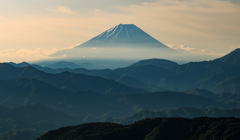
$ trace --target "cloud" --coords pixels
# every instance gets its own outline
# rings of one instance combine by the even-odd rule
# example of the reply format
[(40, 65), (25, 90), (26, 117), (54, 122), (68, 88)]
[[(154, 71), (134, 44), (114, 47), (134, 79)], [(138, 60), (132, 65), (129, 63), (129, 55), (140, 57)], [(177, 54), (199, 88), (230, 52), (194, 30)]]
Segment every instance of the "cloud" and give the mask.
[(37, 48), (35, 49), (9, 49), (1, 50), (0, 53), (0, 60), (2, 60), (4, 62), (18, 62), (29, 61), (33, 61), (41, 59), (45, 59), (49, 58), (48, 56), (60, 50), (56, 48), (48, 49), (41, 48)]
[(192, 51), (196, 49), (188, 47), (185, 45), (175, 45), (167, 44), (167, 46), (175, 50), (181, 50), (188, 51)]
[(57, 13), (66, 14), (74, 14), (74, 12), (70, 9), (68, 7), (62, 6), (57, 6), (57, 7), (50, 9), (45, 9), (48, 11)]
[(212, 58), (216, 58), (224, 55), (224, 53), (217, 53), (213, 52), (208, 49), (204, 48), (202, 49), (198, 49), (186, 46), (187, 45), (179, 45), (167, 44), (167, 46), (181, 53), (184, 53), (186, 55), (190, 55), (188, 56), (195, 55), (199, 55), (199, 57), (205, 55), (203, 56), (208, 56)]

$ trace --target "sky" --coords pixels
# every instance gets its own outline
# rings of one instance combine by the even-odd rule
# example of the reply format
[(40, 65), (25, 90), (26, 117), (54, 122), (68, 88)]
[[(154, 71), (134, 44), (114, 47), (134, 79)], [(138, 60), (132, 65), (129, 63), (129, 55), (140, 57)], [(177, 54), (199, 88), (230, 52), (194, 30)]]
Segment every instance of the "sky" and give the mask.
[(176, 50), (183, 50), (195, 54), (201, 54), (212, 55), (218, 57), (226, 54), (237, 48), (240, 48), (240, 0), (120, 0), (29, 0), (0, 0), (0, 62), (7, 62), (11, 61), (15, 62), (30, 61), (49, 58), (50, 55), (62, 50), (71, 48), (87, 41), (108, 29), (120, 24), (134, 24), (161, 42)]

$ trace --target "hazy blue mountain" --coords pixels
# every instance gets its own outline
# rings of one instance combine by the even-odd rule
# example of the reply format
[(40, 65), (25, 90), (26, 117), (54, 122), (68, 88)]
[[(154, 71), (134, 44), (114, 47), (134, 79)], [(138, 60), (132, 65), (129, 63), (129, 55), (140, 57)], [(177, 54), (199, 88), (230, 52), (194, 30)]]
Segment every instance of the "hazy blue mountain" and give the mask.
[(168, 48), (168, 47), (157, 40), (133, 24), (120, 24), (104, 32), (88, 41), (76, 47), (130, 47), (128, 46), (135, 47), (147, 47), (152, 48), (150, 47)]
[(54, 63), (47, 66), (45, 67), (53, 68), (54, 69), (61, 68), (65, 68), (74, 69), (82, 67), (72, 62), (60, 61), (55, 63)]
[(58, 68), (56, 69), (47, 67), (43, 66), (45, 67), (35, 64), (34, 64), (31, 66), (41, 71), (43, 71), (47, 73), (56, 74), (61, 73), (67, 71), (75, 73), (72, 71), (75, 69), (63, 68)]
[(28, 63), (27, 62), (17, 63), (15, 63), (11, 62), (8, 64), (10, 64), (15, 67), (24, 67), (32, 65)]
[(180, 65), (168, 60), (158, 59), (153, 59), (143, 60), (126, 67), (113, 70), (106, 69), (102, 70), (93, 70), (81, 69), (67, 70), (74, 73), (80, 73), (95, 76), (99, 76), (107, 79), (111, 79), (126, 85), (137, 88), (143, 88), (150, 91), (161, 91), (166, 90), (185, 91), (191, 89), (204, 89), (212, 91), (216, 93), (220, 93), (227, 92), (239, 94), (240, 92), (240, 81), (239, 83), (240, 75), (239, 71), (240, 69), (239, 61), (240, 63), (240, 52), (238, 48), (232, 52), (218, 59), (212, 61), (192, 62), (186, 64)]
[(146, 66), (150, 65), (163, 68), (167, 69), (172, 68), (177, 66), (179, 65), (175, 62), (168, 60), (162, 59), (158, 59), (154, 58), (156, 59), (148, 59), (139, 61), (131, 65), (130, 67), (139, 66)]
[(68, 139), (91, 140), (138, 140), (157, 140), (161, 139), (168, 140), (177, 140), (210, 139), (215, 140), (222, 139), (233, 140), (237, 140), (240, 136), (239, 132), (240, 130), (240, 119), (232, 118), (209, 118), (204, 117), (200, 118), (191, 119), (177, 118), (159, 118), (142, 120), (130, 125), (123, 125), (112, 123), (96, 123), (84, 124), (76, 126), (70, 126), (47, 132), (37, 140), (64, 140)]
[(27, 78), (35, 79), (43, 81), (54, 86), (58, 88), (72, 90), (88, 90), (96, 92), (102, 94), (125, 94), (142, 93), (146, 92), (146, 91), (139, 89), (130, 88), (130, 87), (123, 85), (117, 82), (112, 80), (108, 80), (100, 77), (93, 76), (89, 76), (82, 74), (76, 74), (68, 72), (65, 72), (57, 74), (51, 74), (40, 71), (30, 66), (22, 68), (18, 68), (14, 67), (9, 64), (0, 64), (0, 79), (6, 80), (10, 79)]

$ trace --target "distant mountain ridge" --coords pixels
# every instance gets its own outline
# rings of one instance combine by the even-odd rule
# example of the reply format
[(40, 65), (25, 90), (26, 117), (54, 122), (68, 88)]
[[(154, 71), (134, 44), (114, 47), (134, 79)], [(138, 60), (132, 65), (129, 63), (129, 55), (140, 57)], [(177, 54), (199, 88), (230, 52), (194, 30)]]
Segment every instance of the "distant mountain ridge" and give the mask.
[(68, 68), (73, 69), (80, 68), (82, 67), (72, 62), (63, 61), (59, 61), (59, 62), (54, 63), (47, 66), (47, 67), (55, 69), (60, 68)]
[(34, 79), (43, 81), (56, 87), (61, 89), (78, 90), (89, 90), (97, 92), (103, 94), (116, 94), (137, 93), (142, 93), (146, 91), (139, 89), (134, 89), (127, 86), (119, 83), (115, 81), (106, 79), (100, 77), (94, 76), (90, 76), (83, 74), (77, 74), (71, 73), (66, 71), (62, 73), (54, 74), (46, 73), (35, 68), (31, 66), (23, 67), (17, 67), (17, 68), (11, 65), (6, 63), (2, 63), (1, 65), (0, 63), (0, 79), (5, 80), (10, 80), (23, 78), (28, 79)]
[(240, 75), (240, 49), (236, 49), (230, 53), (220, 58), (214, 60), (208, 61), (196, 62), (192, 62), (180, 65), (174, 62), (168, 60), (158, 59), (152, 59), (142, 60), (131, 65), (130, 66), (113, 70), (92, 70), (82, 69), (70, 70), (71, 72), (103, 77), (107, 79), (112, 79), (117, 81), (123, 84), (131, 86), (136, 88), (143, 87), (148, 90), (152, 91), (167, 90), (171, 90), (184, 91), (197, 88), (202, 89), (206, 89), (217, 93), (228, 92), (233, 93), (240, 94), (240, 81), (239, 83)]

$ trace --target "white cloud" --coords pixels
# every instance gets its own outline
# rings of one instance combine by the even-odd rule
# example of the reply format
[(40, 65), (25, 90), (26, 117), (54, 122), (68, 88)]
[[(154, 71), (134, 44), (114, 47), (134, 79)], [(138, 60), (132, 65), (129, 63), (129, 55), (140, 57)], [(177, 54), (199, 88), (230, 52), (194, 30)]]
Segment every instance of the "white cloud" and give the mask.
[(41, 59), (45, 59), (49, 58), (48, 56), (60, 50), (56, 48), (48, 49), (41, 48), (37, 48), (35, 49), (9, 49), (1, 50), (0, 53), (0, 60), (3, 62), (15, 62), (32, 61)]
[(191, 48), (185, 45), (175, 45), (167, 44), (167, 46), (175, 50), (181, 50), (188, 51), (192, 51), (196, 49), (192, 48)]
[(47, 11), (58, 13), (65, 14), (74, 14), (74, 13), (70, 8), (63, 6), (58, 6), (56, 7), (51, 9), (47, 9)]
[(217, 53), (213, 52), (208, 49), (204, 48), (202, 49), (198, 49), (190, 47), (189, 47), (186, 45), (179, 45), (167, 44), (167, 46), (181, 53), (185, 53), (187, 55), (199, 55), (199, 56), (203, 55), (208, 56), (212, 56), (212, 58), (216, 57), (214, 58), (220, 57), (224, 55), (224, 53)]

